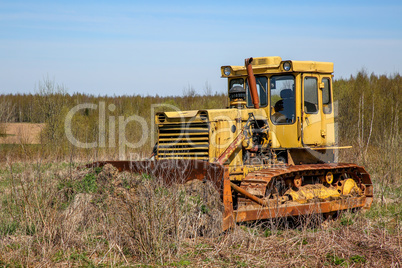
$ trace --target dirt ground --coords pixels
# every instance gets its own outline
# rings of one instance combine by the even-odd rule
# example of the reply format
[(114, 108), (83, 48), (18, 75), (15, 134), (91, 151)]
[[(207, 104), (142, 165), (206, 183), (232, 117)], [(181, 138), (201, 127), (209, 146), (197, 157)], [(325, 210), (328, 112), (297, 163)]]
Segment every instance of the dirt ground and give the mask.
[(2, 126), (6, 128), (5, 135), (0, 135), (0, 144), (40, 144), (40, 133), (44, 128), (46, 124), (23, 123), (3, 123)]

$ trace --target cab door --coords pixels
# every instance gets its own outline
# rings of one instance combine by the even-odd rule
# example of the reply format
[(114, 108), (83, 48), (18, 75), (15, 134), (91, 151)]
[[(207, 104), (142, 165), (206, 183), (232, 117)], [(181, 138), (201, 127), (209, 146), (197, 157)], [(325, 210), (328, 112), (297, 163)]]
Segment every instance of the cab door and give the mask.
[(300, 123), (300, 115), (298, 101), (300, 89), (300, 76), (296, 76), (292, 74), (282, 74), (280, 75), (273, 75), (270, 77), (269, 90), (269, 107), (267, 107), (266, 111), (270, 119), (270, 124), (272, 143), (271, 148), (293, 148), (300, 147), (300, 133), (299, 129)]
[(302, 100), (301, 104), (302, 108), (302, 141), (303, 145), (313, 146), (317, 146), (322, 145), (321, 132), (321, 109), (319, 99), (319, 83), (320, 79), (319, 75), (313, 74), (304, 74), (302, 78)]
[(335, 143), (335, 136), (334, 113), (333, 104), (332, 81), (332, 75), (321, 75), (320, 77), (321, 81), (319, 93), (321, 95), (321, 99), (319, 95), (321, 102), (320, 104), (322, 108), (321, 115), (321, 129), (322, 145), (327, 146), (333, 146)]

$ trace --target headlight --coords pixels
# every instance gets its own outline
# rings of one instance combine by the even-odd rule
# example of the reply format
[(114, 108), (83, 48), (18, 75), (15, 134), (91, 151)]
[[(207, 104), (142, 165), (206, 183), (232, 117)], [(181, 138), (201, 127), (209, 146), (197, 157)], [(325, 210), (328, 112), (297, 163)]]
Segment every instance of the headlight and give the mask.
[(283, 64), (283, 68), (285, 71), (289, 71), (291, 68), (291, 63), (289, 62), (284, 62)]
[(229, 76), (231, 73), (231, 68), (230, 67), (226, 67), (225, 66), (224, 71), (225, 76)]

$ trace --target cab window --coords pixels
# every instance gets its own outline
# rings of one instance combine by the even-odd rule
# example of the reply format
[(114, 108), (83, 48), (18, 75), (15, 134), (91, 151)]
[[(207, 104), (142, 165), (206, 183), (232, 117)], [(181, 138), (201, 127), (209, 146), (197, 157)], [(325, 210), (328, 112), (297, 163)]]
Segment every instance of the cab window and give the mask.
[(306, 77), (304, 80), (304, 111), (309, 114), (316, 113), (318, 112), (318, 94), (317, 79), (314, 77)]
[(329, 78), (323, 78), (322, 82), (324, 83), (324, 87), (322, 90), (322, 96), (323, 110), (324, 114), (330, 114), (332, 111), (331, 90), (330, 92), (330, 82)]
[(290, 75), (278, 75), (270, 77), (270, 89), (271, 121), (275, 124), (291, 124), (295, 122), (295, 80), (294, 76)]

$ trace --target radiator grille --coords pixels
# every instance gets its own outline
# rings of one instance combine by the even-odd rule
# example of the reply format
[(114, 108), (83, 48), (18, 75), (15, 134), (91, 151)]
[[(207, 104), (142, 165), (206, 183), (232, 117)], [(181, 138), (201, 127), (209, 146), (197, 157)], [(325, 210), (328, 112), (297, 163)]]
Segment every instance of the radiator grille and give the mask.
[(165, 159), (195, 159), (208, 161), (209, 151), (209, 123), (184, 123), (182, 124), (168, 124), (160, 125), (158, 131), (158, 158)]

